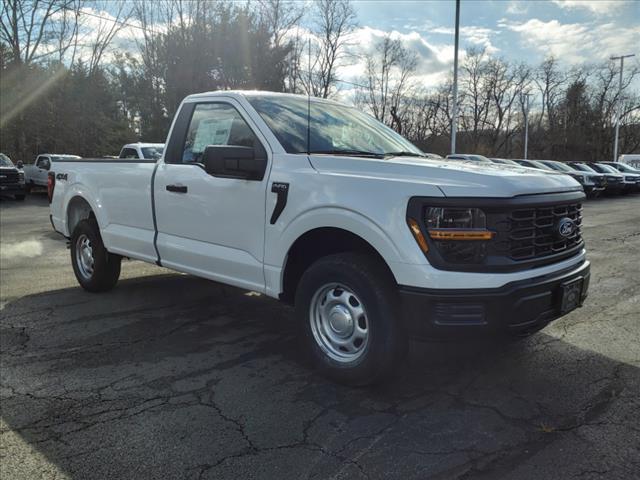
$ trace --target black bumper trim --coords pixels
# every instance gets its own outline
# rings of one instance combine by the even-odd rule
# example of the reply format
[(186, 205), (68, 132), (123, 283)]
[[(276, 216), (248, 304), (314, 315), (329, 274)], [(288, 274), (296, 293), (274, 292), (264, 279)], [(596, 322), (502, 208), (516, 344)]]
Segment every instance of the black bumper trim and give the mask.
[(552, 274), (509, 283), (500, 288), (484, 289), (428, 289), (400, 286), (399, 291), (402, 306), (403, 320), (408, 333), (413, 337), (422, 338), (438, 338), (456, 336), (475, 336), (483, 334), (516, 333), (538, 330), (561, 316), (562, 286), (572, 281), (582, 279), (582, 288), (579, 306), (587, 296), (590, 277), (590, 264), (586, 262)]

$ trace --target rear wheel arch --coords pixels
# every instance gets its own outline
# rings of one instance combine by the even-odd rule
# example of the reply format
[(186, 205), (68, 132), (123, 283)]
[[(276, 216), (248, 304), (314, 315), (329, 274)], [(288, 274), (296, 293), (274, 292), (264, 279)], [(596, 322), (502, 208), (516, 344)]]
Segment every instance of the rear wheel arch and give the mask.
[(395, 283), (396, 279), (390, 267), (377, 249), (362, 237), (346, 229), (335, 227), (320, 227), (308, 231), (298, 237), (289, 248), (284, 266), (282, 278), (282, 290), (280, 297), (284, 302), (292, 303), (295, 297), (297, 285), (305, 271), (316, 261), (321, 258), (330, 255), (349, 252), (365, 254), (379, 262), (391, 280)]
[(83, 196), (77, 195), (72, 197), (67, 206), (67, 229), (71, 237), (75, 228), (82, 220), (90, 219), (92, 218), (97, 220), (94, 210), (88, 201)]

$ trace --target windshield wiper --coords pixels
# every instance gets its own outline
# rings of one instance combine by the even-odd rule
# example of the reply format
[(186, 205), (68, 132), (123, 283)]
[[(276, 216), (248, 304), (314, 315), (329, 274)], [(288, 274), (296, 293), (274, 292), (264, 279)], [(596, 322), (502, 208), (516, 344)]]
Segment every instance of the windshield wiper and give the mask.
[(427, 156), (426, 155), (415, 152), (407, 151), (398, 151), (394, 152), (386, 152), (384, 153), (384, 157), (401, 156), (407, 156), (416, 157), (427, 158)]
[(378, 158), (383, 158), (385, 154), (367, 151), (342, 149), (334, 149), (332, 150), (320, 150), (310, 151), (309, 154), (328, 154), (350, 156), (364, 156)]

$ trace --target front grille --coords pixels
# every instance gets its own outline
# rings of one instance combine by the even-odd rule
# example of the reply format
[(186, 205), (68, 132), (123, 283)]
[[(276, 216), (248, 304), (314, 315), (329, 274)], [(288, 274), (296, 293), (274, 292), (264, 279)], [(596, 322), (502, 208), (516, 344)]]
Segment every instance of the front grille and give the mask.
[(19, 183), (19, 173), (17, 172), (13, 172), (9, 171), (11, 172), (0, 172), (0, 183), (3, 184), (12, 184)]
[(608, 175), (607, 180), (610, 183), (619, 183), (623, 180), (619, 177), (609, 176)]
[(628, 176), (624, 178), (624, 181), (628, 183), (632, 183), (636, 181), (636, 178), (629, 176)]
[[(515, 210), (511, 212), (508, 218), (508, 256), (513, 260), (517, 261), (535, 259), (561, 253), (572, 249), (582, 244), (581, 226), (582, 220), (582, 205), (577, 203), (563, 205), (528, 208)], [(561, 220), (566, 218), (570, 219), (575, 226), (573, 233), (565, 237), (559, 234)]]

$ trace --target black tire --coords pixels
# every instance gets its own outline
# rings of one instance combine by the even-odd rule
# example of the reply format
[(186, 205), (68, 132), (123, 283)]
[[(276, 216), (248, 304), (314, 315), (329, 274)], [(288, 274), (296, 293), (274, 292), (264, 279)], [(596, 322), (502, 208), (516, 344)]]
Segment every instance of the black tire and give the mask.
[(22, 201), (26, 200), (25, 199), (25, 195), (23, 194), (16, 194), (18, 195), (14, 195), (15, 200)]
[[(388, 379), (405, 356), (408, 348), (407, 339), (400, 321), (397, 287), (389, 271), (379, 260), (368, 255), (357, 253), (343, 253), (323, 257), (311, 265), (303, 274), (296, 291), (295, 302), (296, 314), (303, 346), (308, 353), (314, 366), (324, 375), (340, 383), (355, 386), (361, 386), (380, 382)], [(331, 348), (323, 345), (319, 331), (326, 331), (313, 326), (318, 324), (314, 319), (330, 317), (334, 315), (312, 315), (312, 305), (330, 305), (333, 298), (347, 290), (348, 303), (362, 304), (364, 314), (355, 322), (366, 327), (367, 338), (362, 347), (358, 357), (351, 360), (345, 359), (339, 361), (332, 357)], [(329, 303), (313, 300), (328, 288), (332, 289), (324, 297)], [(356, 299), (348, 297), (351, 291)], [(353, 326), (353, 320), (346, 323)]]
[(34, 188), (34, 184), (33, 181), (30, 181), (27, 185), (26, 183), (25, 189), (27, 193), (31, 193), (32, 189)]
[[(121, 264), (121, 256), (109, 253), (105, 248), (101, 238), (96, 220), (94, 218), (80, 221), (75, 228), (71, 237), (71, 260), (74, 272), (77, 279), (82, 288), (90, 292), (102, 292), (110, 290), (116, 285), (120, 274)], [(83, 263), (81, 259), (80, 242), (88, 240), (91, 251), (90, 257), (93, 261), (91, 272), (89, 272), (83, 267)]]

